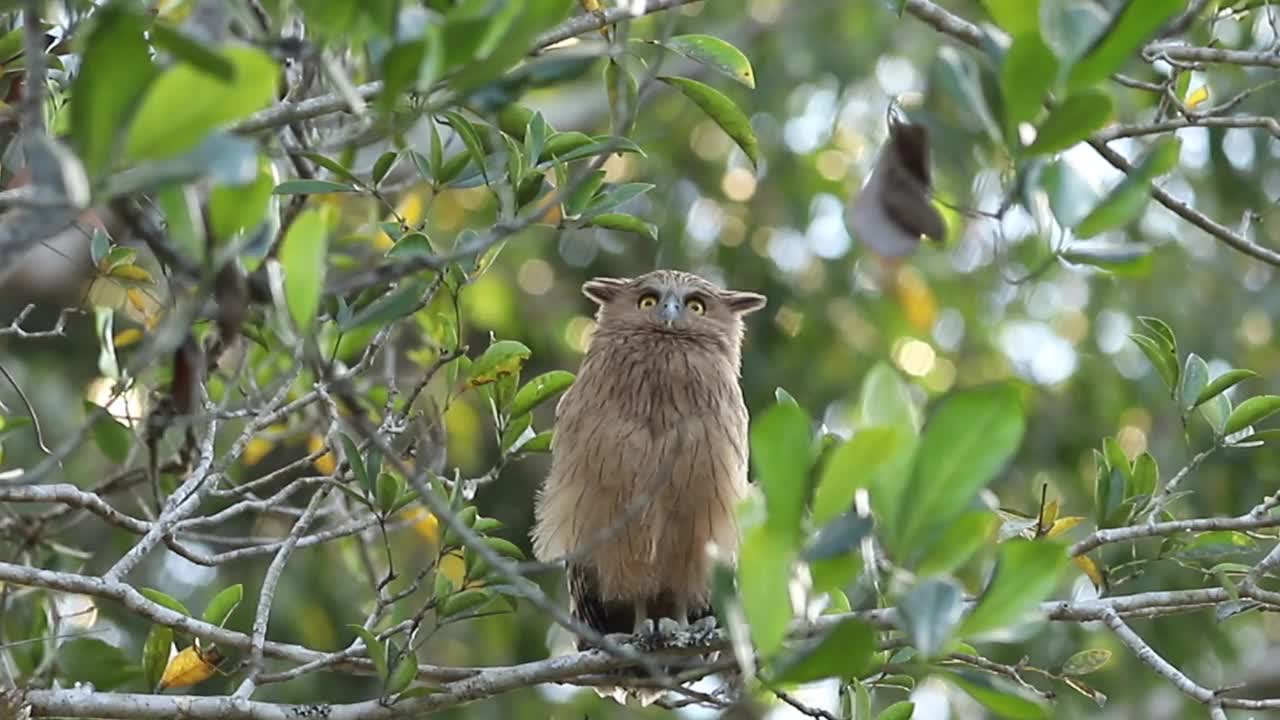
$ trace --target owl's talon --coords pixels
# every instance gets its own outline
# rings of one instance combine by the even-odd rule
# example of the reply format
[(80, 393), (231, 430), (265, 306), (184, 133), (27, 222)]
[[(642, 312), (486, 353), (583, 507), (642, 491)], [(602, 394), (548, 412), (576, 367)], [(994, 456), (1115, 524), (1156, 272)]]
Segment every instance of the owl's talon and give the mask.
[(692, 626), (693, 630), (700, 632), (708, 632), (717, 629), (718, 625), (715, 615), (708, 615), (694, 622)]
[(658, 620), (658, 634), (668, 636), (678, 633), (681, 629), (681, 625), (677, 620), (667, 617), (663, 617)]
[(643, 637), (644, 636), (652, 636), (655, 632), (655, 626), (652, 618), (646, 618), (637, 624), (634, 635)]

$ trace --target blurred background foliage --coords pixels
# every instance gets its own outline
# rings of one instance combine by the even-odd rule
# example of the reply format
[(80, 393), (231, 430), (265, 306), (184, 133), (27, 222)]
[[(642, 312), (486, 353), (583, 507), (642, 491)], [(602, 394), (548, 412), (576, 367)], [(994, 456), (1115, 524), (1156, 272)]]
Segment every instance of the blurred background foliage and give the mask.
[[(946, 243), (925, 246), (906, 263), (886, 263), (866, 251), (842, 218), (876, 159), (891, 99), (904, 99), (929, 130), (938, 199), (957, 207), (995, 212), (1019, 169), (989, 125), (1000, 113), (974, 92), (979, 55), (884, 2), (708, 1), (629, 22), (631, 38), (657, 37), (669, 21), (677, 33), (705, 33), (730, 41), (751, 59), (756, 88), (736, 85), (676, 56), (665, 57), (663, 71), (699, 78), (726, 93), (749, 117), (760, 144), (759, 169), (695, 104), (660, 82), (642, 98), (631, 137), (645, 153), (612, 155), (604, 165), (607, 182), (649, 182), (655, 187), (623, 208), (657, 227), (654, 237), (599, 228), (530, 227), (511, 236), (490, 267), (461, 294), (462, 343), (483, 349), (492, 337), (518, 340), (533, 350), (523, 376), (576, 367), (590, 337), (593, 309), (578, 289), (591, 276), (633, 276), (658, 267), (678, 267), (769, 296), (769, 309), (750, 318), (743, 358), (743, 387), (753, 416), (773, 404), (780, 386), (838, 435), (856, 429), (858, 393), (869, 368), (884, 361), (896, 368), (922, 403), (959, 388), (1015, 377), (1030, 385), (1026, 438), (1010, 469), (992, 486), (1002, 507), (1033, 515), (1045, 487), (1067, 515), (1092, 515), (1095, 449), (1110, 435), (1130, 458), (1150, 451), (1168, 475), (1186, 463), (1208, 433), (1199, 420), (1185, 427), (1164, 386), (1128, 335), (1138, 330), (1137, 316), (1158, 316), (1175, 329), (1181, 349), (1204, 356), (1215, 375), (1232, 366), (1259, 372), (1250, 392), (1278, 391), (1274, 317), (1280, 305), (1271, 267), (1241, 255), (1152, 202), (1136, 221), (1102, 236), (1139, 257), (1113, 272), (1052, 257), (1061, 241), (1018, 206), (997, 220), (948, 209)], [(1180, 129), (1178, 167), (1159, 184), (1207, 215), (1233, 227), (1250, 210), (1255, 241), (1274, 247), (1280, 220), (1280, 140), (1259, 128)], [(1052, 622), (1033, 635), (983, 647), (998, 661), (1052, 665), (1085, 647), (1111, 649), (1113, 661), (1088, 680), (1111, 699), (1103, 710), (1076, 693), (1060, 692), (1055, 717), (1197, 717), (1202, 713), (1098, 628)], [(345, 646), (369, 599), (361, 545), (343, 541), (299, 552), (281, 583), (273, 616), (272, 638), (329, 650)], [(1, 275), (0, 319), (37, 303), (26, 327), (50, 327), (63, 306), (116, 305), (116, 331), (146, 327), (157, 300), (133, 302), (111, 278), (95, 277), (89, 261), (91, 231), (62, 234)], [(71, 315), (65, 339), (0, 338), (0, 358), (39, 412), (46, 443), (57, 445), (84, 421), (82, 399), (104, 400), (92, 315)], [(1218, 624), (1191, 613), (1137, 623), (1156, 651), (1208, 683), (1280, 687), (1274, 618), (1258, 613)], [(444, 627), (427, 644), (422, 660), (443, 665), (512, 663), (546, 656), (548, 619), (525, 605), (518, 612)], [(385, 203), (446, 248), (468, 229), (488, 229), (499, 215), (494, 195), (484, 187), (434, 190), (400, 160)], [(1190, 476), (1180, 516), (1241, 515), (1276, 488), (1280, 462), (1266, 450), (1220, 452)], [(255, 596), (268, 556), (207, 569), (158, 553), (137, 572), (136, 585), (158, 587), (196, 608), (232, 582)], [(574, 77), (518, 98), (558, 130), (609, 133), (610, 107), (599, 60)], [(351, 2), (262, 1), (273, 19), (301, 12), (313, 42), (356, 53), (386, 51), (386, 32)], [(376, 223), (390, 218), (382, 202), (352, 194), (312, 196), (311, 204), (336, 210), (340, 228), (330, 244), (333, 269), (361, 269), (393, 244)], [(459, 718), (664, 716), (601, 702), (591, 693), (531, 689), (441, 714)], [(547, 468), (545, 455), (508, 463), (475, 497), (480, 513), (507, 524), (501, 535), (526, 547), (534, 492)], [(487, 404), (474, 392), (450, 404), (446, 416), (448, 465), (473, 478), (489, 471), (499, 453)], [(1264, 49), (1278, 41), (1268, 5), (1213, 2), (1215, 19), (1195, 23), (1186, 40), (1231, 49)], [(397, 142), (426, 154), (431, 134), (418, 124), (375, 128), (326, 151), (362, 175)], [(1059, 159), (1060, 203), (1093, 202), (1121, 178), (1086, 145), (1076, 145)], [(256, 439), (233, 474), (254, 478), (319, 448), (305, 427), (288, 427)], [(320, 673), (260, 690), (261, 699), (350, 701), (370, 697), (376, 682)], [(1191, 72), (1187, 98), (1204, 87), (1213, 104), (1275, 77), (1275, 69), (1215, 64)], [(393, 558), (405, 568), (419, 566), (440, 540), (439, 527), (419, 513), (391, 532)], [(62, 542), (89, 550), (88, 573), (127, 550), (133, 536), (85, 522), (66, 529)], [(1175, 560), (1143, 565), (1123, 591), (1198, 587), (1205, 576)], [(1045, 38), (1058, 49), (1078, 42), (1073, 5), (1115, 11), (1121, 4), (1042, 0)], [(65, 460), (65, 479), (84, 486), (113, 472), (115, 461), (88, 444)], [(1159, 97), (1113, 84), (1107, 86), (1121, 124), (1148, 120)], [(137, 655), (147, 624), (104, 607), (105, 638)], [(31, 466), (41, 458), (34, 434), (14, 428), (3, 436), (3, 468)], [(1241, 109), (1260, 116), (1280, 115), (1280, 92), (1249, 95)], [(288, 526), (264, 515), (238, 528), (245, 538), (282, 535)], [(983, 3), (956, 0), (939, 4), (976, 23), (990, 20)], [(4, 382), (0, 398), (15, 417), (25, 402)], [(1125, 138), (1113, 146), (1132, 159), (1149, 143)], [(1090, 592), (1088, 580), (1073, 569), (1065, 594)], [(348, 337), (337, 355), (354, 363), (363, 344)], [(54, 552), (49, 567), (80, 568), (80, 558)], [(552, 597), (563, 597), (558, 573), (538, 576)], [(1136, 59), (1126, 71), (1149, 80), (1159, 73)], [(162, 2), (158, 11), (184, 17), (190, 3)], [(247, 632), (252, 614), (242, 607), (228, 625)], [(551, 402), (536, 411), (536, 429), (551, 427)], [(159, 278), (156, 262), (141, 248), (138, 264)], [(65, 2), (72, 27), (89, 6)], [(1127, 547), (1104, 552), (1108, 565), (1124, 563)], [(972, 702), (956, 696), (953, 712), (978, 713)], [(290, 367), (279, 354), (263, 379)], [(12, 612), (10, 636), (27, 620)], [(280, 180), (294, 175), (278, 157)], [(422, 319), (423, 337), (441, 331)], [(479, 115), (501, 125), (492, 106)], [(228, 691), (216, 677), (207, 691)]]

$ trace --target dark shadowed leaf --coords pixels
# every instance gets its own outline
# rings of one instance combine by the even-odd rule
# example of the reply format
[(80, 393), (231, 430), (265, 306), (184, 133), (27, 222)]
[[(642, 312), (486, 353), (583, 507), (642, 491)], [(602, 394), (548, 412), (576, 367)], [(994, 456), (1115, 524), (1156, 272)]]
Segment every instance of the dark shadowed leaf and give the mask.
[(1000, 521), (998, 515), (985, 511), (969, 511), (957, 518), (946, 527), (936, 543), (933, 543), (917, 563), (916, 570), (917, 575), (923, 577), (950, 572), (964, 563), (985, 543), (990, 540)]
[(153, 624), (143, 645), (142, 670), (146, 690), (153, 690), (159, 683), (167, 665), (172, 648), (174, 632), (170, 627)]
[(874, 633), (868, 625), (858, 620), (846, 620), (833, 628), (821, 637), (800, 649), (791, 657), (780, 660), (777, 681), (783, 683), (807, 683), (830, 677), (860, 677), (870, 670), (872, 656), (876, 649)]
[(900, 599), (898, 605), (898, 620), (900, 629), (905, 632), (912, 646), (926, 657), (934, 657), (944, 649), (961, 618), (963, 610), (963, 594), (959, 586), (949, 580), (941, 579), (930, 579), (919, 583)]
[(131, 663), (121, 650), (97, 638), (79, 638), (68, 641), (59, 647), (57, 657), (58, 676), (67, 686), (77, 682), (92, 683), (97, 691), (109, 690), (140, 675), (142, 668)]
[(353, 314), (348, 323), (341, 325), (340, 330), (347, 332), (365, 326), (383, 326), (411, 314), (422, 301), (429, 285), (427, 281), (413, 278)]

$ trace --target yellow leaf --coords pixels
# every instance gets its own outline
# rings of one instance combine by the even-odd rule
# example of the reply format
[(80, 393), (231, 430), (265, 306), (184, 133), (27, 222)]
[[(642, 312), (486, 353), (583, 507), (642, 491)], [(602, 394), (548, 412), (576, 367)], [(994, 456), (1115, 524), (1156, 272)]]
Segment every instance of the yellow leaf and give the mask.
[(149, 272), (139, 266), (130, 264), (118, 266), (112, 269), (109, 274), (114, 278), (140, 282), (151, 283), (153, 280)]
[(1057, 500), (1053, 500), (1046, 503), (1041, 517), (1041, 521), (1044, 526), (1052, 527), (1057, 519), (1059, 511), (1059, 504)]
[(417, 533), (433, 545), (438, 545), (440, 540), (440, 530), (438, 518), (423, 508), (419, 507), (414, 507), (405, 511), (404, 518), (413, 523), (412, 527)]
[(127, 298), (130, 304), (146, 317), (150, 314), (149, 310), (153, 304), (142, 291), (136, 288), (130, 288), (126, 290)]
[(184, 687), (197, 684), (211, 677), (222, 658), (221, 653), (215, 648), (210, 648), (201, 655), (194, 645), (186, 648), (171, 658), (163, 673), (159, 686), (162, 689), (173, 687)]
[(898, 300), (909, 324), (918, 331), (925, 332), (932, 330), (937, 317), (937, 304), (932, 292), (922, 274), (910, 266), (904, 266), (898, 271), (896, 287)]
[(1046, 534), (1047, 538), (1052, 538), (1062, 534), (1070, 530), (1085, 519), (1080, 516), (1071, 516), (1057, 519)]
[(1087, 575), (1096, 588), (1101, 589), (1105, 589), (1105, 578), (1102, 571), (1092, 559), (1085, 555), (1081, 555), (1073, 558), (1073, 562)]
[(115, 335), (113, 340), (114, 344), (117, 349), (134, 344), (141, 340), (143, 336), (143, 332), (136, 328), (130, 328)]
[(440, 560), (437, 571), (450, 581), (455, 588), (462, 588), (465, 576), (465, 562), (463, 556), (457, 552), (448, 552)]
[(260, 435), (252, 438), (247, 444), (242, 456), (242, 461), (245, 466), (252, 466), (256, 464), (274, 449), (275, 445), (274, 441), (268, 439)]
[(1209, 99), (1210, 95), (1207, 85), (1202, 85), (1189, 93), (1184, 103), (1188, 109), (1193, 109), (1202, 104)]
[[(316, 459), (313, 463), (314, 467), (320, 472), (325, 475), (332, 475), (336, 470), (337, 463), (334, 454), (330, 451)], [(308, 436), (307, 443), (308, 453), (314, 453), (318, 452), (326, 447), (323, 437), (317, 433), (312, 433)]]

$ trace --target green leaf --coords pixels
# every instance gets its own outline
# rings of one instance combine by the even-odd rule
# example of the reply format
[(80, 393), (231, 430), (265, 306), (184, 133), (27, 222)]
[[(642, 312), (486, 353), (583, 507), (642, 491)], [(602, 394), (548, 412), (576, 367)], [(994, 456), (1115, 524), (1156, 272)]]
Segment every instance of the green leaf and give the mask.
[(1103, 451), (1107, 465), (1112, 471), (1118, 471), (1126, 488), (1131, 483), (1132, 475), (1132, 465), (1123, 449), (1114, 437), (1106, 437), (1103, 441)]
[(397, 259), (403, 259), (415, 257), (428, 257), (434, 254), (429, 238), (421, 232), (412, 232), (401, 237), (386, 253), (386, 258)]
[(1015, 36), (1030, 32), (1038, 32), (1039, 26), (1039, 0), (982, 0), (982, 4), (998, 26), (1011, 35)]
[(492, 595), (492, 591), (485, 589), (471, 589), (462, 591), (451, 596), (442, 603), (438, 610), (438, 615), (443, 618), (454, 616), (478, 607), (488, 601)]
[(742, 545), (739, 565), (737, 570), (742, 607), (750, 627), (752, 641), (761, 657), (770, 657), (782, 646), (791, 618), (791, 609), (786, 580), (790, 575), (793, 554), (787, 539), (777, 537), (766, 524), (748, 530)]
[(1181, 142), (1177, 137), (1167, 136), (1160, 139), (1137, 166), (1083, 219), (1075, 229), (1075, 235), (1082, 239), (1090, 238), (1105, 231), (1121, 227), (1135, 220), (1147, 205), (1150, 195), (1150, 184), (1152, 180), (1170, 171), (1176, 164), (1180, 152)]
[(243, 584), (234, 584), (221, 591), (211, 599), (207, 605), (203, 615), (203, 621), (221, 627), (225, 625), (230, 616), (243, 600)]
[(800, 524), (808, 491), (811, 437), (808, 417), (799, 407), (777, 404), (772, 406), (753, 422), (750, 431), (750, 456), (765, 496), (767, 515), (766, 524), (788, 548), (794, 548), (799, 536)]
[(385, 152), (376, 160), (371, 172), (371, 180), (376, 187), (381, 182), (394, 166), (400, 155), (398, 152), (392, 151)]
[(240, 186), (218, 185), (211, 190), (209, 200), (209, 212), (210, 226), (215, 238), (226, 240), (241, 232), (253, 229), (263, 222), (266, 217), (276, 182), (274, 166), (266, 157), (258, 157), (258, 174), (252, 182)]
[(603, 184), (605, 173), (602, 169), (592, 172), (581, 179), (564, 200), (564, 214), (569, 217), (576, 217), (581, 215)]
[(609, 185), (598, 195), (592, 199), (590, 203), (582, 212), (583, 219), (588, 220), (597, 215), (610, 211), (651, 190), (655, 186), (647, 183), (624, 183), (615, 185)]
[(779, 668), (776, 681), (780, 683), (807, 683), (830, 677), (855, 678), (860, 677), (871, 670), (872, 658), (876, 648), (875, 636), (870, 626), (858, 620), (845, 620), (816, 640), (812, 641), (788, 658), (778, 661)]
[(515, 560), (524, 560), (525, 556), (522, 550), (512, 542), (498, 537), (485, 537), (484, 542), (493, 550), (504, 557)]
[(1178, 386), (1179, 372), (1176, 356), (1158, 341), (1144, 335), (1130, 334), (1130, 338), (1146, 356), (1171, 392)]
[(150, 588), (140, 588), (139, 592), (149, 600), (157, 604), (186, 616), (192, 617), (191, 613), (184, 604), (164, 592)]
[(1099, 670), (1109, 662), (1112, 656), (1112, 651), (1104, 649), (1089, 649), (1075, 653), (1063, 664), (1062, 674), (1073, 676), (1082, 676)]
[(1137, 320), (1147, 329), (1153, 333), (1153, 337), (1168, 351), (1176, 356), (1177, 354), (1177, 345), (1176, 338), (1171, 327), (1163, 321), (1157, 318), (1146, 316), (1137, 316)]
[(987, 511), (975, 511), (967, 512), (956, 519), (945, 528), (937, 541), (928, 548), (917, 564), (915, 571), (918, 577), (925, 577), (947, 573), (959, 567), (976, 553), (992, 536), (1000, 521), (999, 517)]
[(411, 684), (416, 677), (418, 668), (416, 655), (412, 648), (406, 648), (386, 680), (385, 691), (388, 695), (402, 692)]
[(446, 111), (445, 115), (447, 123), (452, 127), (462, 140), (472, 161), (478, 166), (485, 180), (485, 184), (489, 183), (485, 162), (486, 156), (481, 138), (474, 124), (458, 113), (453, 111)]
[(1007, 683), (997, 682), (985, 676), (974, 672), (961, 671), (940, 673), (941, 675), (968, 694), (999, 717), (1011, 720), (1047, 720), (1049, 713), (1047, 708), (1041, 703), (1020, 694)]
[(1151, 38), (1164, 22), (1183, 9), (1184, 0), (1129, 0), (1125, 5), (1112, 19), (1108, 26), (1085, 53), (1072, 67), (1067, 80), (1069, 90), (1075, 90), (1095, 85), (1122, 69), (1125, 64), (1147, 40)]
[(851, 509), (856, 491), (861, 488), (869, 487), (879, 470), (890, 462), (907, 442), (903, 429), (895, 427), (870, 427), (859, 431), (829, 454), (816, 488), (813, 503), (813, 520), (820, 525)]
[(1272, 395), (1265, 395), (1250, 398), (1244, 401), (1230, 413), (1222, 433), (1224, 435), (1231, 435), (1265, 419), (1280, 410), (1280, 396)]
[(538, 434), (520, 446), (520, 453), (547, 452), (550, 450), (553, 436), (553, 431), (545, 431)]
[(953, 581), (942, 579), (929, 579), (919, 583), (898, 600), (898, 626), (907, 636), (912, 646), (927, 658), (936, 657), (945, 647), (961, 618), (963, 610), (963, 595), (961, 589)]
[(679, 89), (684, 95), (696, 104), (734, 140), (755, 167), (759, 165), (759, 145), (748, 118), (728, 97), (711, 87), (692, 79), (669, 76), (661, 76), (660, 80)]
[(1042, 540), (1034, 541), (1016, 538), (1002, 544), (992, 577), (974, 609), (963, 621), (959, 631), (962, 637), (980, 636), (995, 629), (1017, 624), (1023, 620), (1023, 615), (1034, 609), (1054, 591), (1069, 559), (1064, 547), (1056, 543)]
[(379, 475), (376, 490), (376, 498), (379, 509), (383, 517), (388, 516), (401, 496), (403, 488), (401, 482), (393, 474), (384, 472)]
[(286, 181), (276, 186), (272, 193), (276, 195), (324, 194), (332, 193), (354, 193), (359, 191), (351, 185), (326, 180), (304, 179)]
[(920, 430), (922, 423), (921, 412), (911, 397), (908, 386), (891, 366), (884, 362), (877, 362), (865, 375), (860, 392), (859, 407), (862, 424), (869, 426), (892, 426), (901, 428), (906, 432), (914, 436)]
[(805, 551), (804, 559), (811, 562), (827, 560), (847, 555), (857, 548), (863, 538), (870, 534), (872, 527), (870, 518), (859, 517), (855, 512), (848, 512), (823, 526)]
[(877, 720), (912, 720), (915, 707), (914, 703), (909, 701), (899, 701), (889, 706), (878, 715)]
[(1224, 373), (1208, 383), (1195, 399), (1193, 407), (1197, 407), (1202, 404), (1237, 384), (1243, 381), (1258, 376), (1255, 372), (1245, 369), (1233, 369)]
[[(128, 428), (111, 417), (109, 413), (103, 413), (94, 422), (91, 429), (95, 444), (104, 456), (116, 463), (123, 463), (127, 460), (133, 437), (131, 432)], [(93, 413), (99, 411), (99, 406), (84, 400), (85, 413)]]
[(755, 88), (755, 76), (749, 60), (742, 52), (731, 44), (716, 37), (698, 34), (676, 36), (659, 44), (708, 67), (750, 88)]
[(364, 326), (383, 326), (394, 322), (412, 313), (422, 301), (429, 287), (429, 282), (419, 279), (410, 279), (395, 289), (354, 313), (347, 323), (338, 325), (342, 332), (349, 332)]
[(234, 81), (236, 69), (232, 62), (194, 38), (165, 22), (155, 22), (150, 27), (148, 33), (150, 39), (157, 48), (168, 51), (176, 60), (187, 63), (205, 73), (225, 83)]
[(1179, 404), (1184, 414), (1191, 411), (1197, 404), (1197, 399), (1208, 385), (1209, 369), (1207, 363), (1195, 353), (1189, 353), (1184, 364), (1182, 375), (1182, 381), (1179, 392)]
[(609, 103), (610, 127), (615, 135), (624, 135), (630, 132), (637, 116), (638, 87), (633, 76), (621, 63), (611, 59), (605, 64), (604, 75), (604, 83)]
[(299, 330), (305, 332), (312, 326), (318, 309), (325, 276), (329, 229), (324, 215), (320, 209), (308, 209), (299, 214), (287, 231), (279, 256), (285, 273), (284, 290), (287, 307)]
[(1232, 405), (1228, 397), (1224, 394), (1220, 394), (1199, 406), (1199, 411), (1212, 428), (1218, 437), (1224, 436), (1228, 419), (1232, 411)]
[(1132, 482), (1129, 495), (1131, 497), (1149, 495), (1153, 493), (1158, 482), (1159, 473), (1157, 461), (1150, 454), (1144, 451), (1134, 462)]
[(1105, 125), (1112, 113), (1112, 100), (1106, 93), (1096, 90), (1084, 90), (1071, 95), (1052, 109), (1049, 115), (1037, 130), (1036, 140), (1025, 149), (1028, 154), (1046, 154), (1059, 152), (1075, 145)]
[(121, 3), (112, 3), (98, 9), (92, 16), (92, 26), (84, 45), (78, 72), (68, 94), (71, 135), (90, 179), (98, 178), (107, 171), (118, 149), (121, 132), (127, 125), (148, 86), (156, 75), (143, 34), (147, 20), (140, 14), (130, 11)]
[(304, 152), (301, 156), (330, 172), (347, 183), (354, 186), (362, 186), (361, 180), (344, 165), (338, 161), (316, 152)]
[(1151, 248), (1143, 245), (1129, 244), (1119, 244), (1107, 242), (1074, 242), (1060, 254), (1061, 258), (1069, 263), (1093, 266), (1119, 276), (1139, 276), (1149, 271), (1151, 264)]
[(194, 148), (210, 131), (246, 117), (276, 101), (279, 69), (274, 60), (263, 51), (247, 46), (229, 46), (221, 55), (235, 67), (235, 80), (224, 82), (189, 63), (180, 63), (164, 71), (151, 85), (131, 126), (127, 143), (127, 155), (134, 159), (169, 157)]
[(371, 489), (370, 479), (356, 443), (351, 437), (344, 433), (339, 433), (339, 438), (346, 459), (351, 468), (352, 473), (359, 485), (367, 490)]
[(385, 643), (377, 638), (373, 632), (360, 625), (350, 625), (361, 638), (366, 648), (366, 652), (374, 664), (379, 678), (388, 679), (387, 650)]
[(172, 650), (174, 632), (170, 627), (156, 624), (152, 626), (144, 643), (142, 658), (142, 671), (146, 689), (150, 691), (157, 687), (162, 677)]
[(924, 549), (922, 541), (935, 529), (944, 526), (967, 509), (973, 499), (1013, 457), (1021, 442), (1025, 427), (1025, 416), (1017, 388), (1009, 384), (1000, 384), (960, 391), (947, 398), (933, 413), (924, 429), (916, 466), (903, 497), (911, 499), (899, 508), (899, 547)]
[(644, 236), (654, 241), (658, 239), (656, 226), (633, 215), (622, 213), (602, 213), (593, 216), (589, 220), (590, 225), (618, 231), (632, 233)]
[(470, 387), (477, 387), (496, 382), (502, 377), (519, 371), (523, 364), (531, 355), (531, 350), (519, 341), (503, 340), (492, 343), (480, 357), (473, 362), (467, 382)]
[(528, 382), (517, 392), (510, 409), (509, 418), (516, 418), (529, 412), (544, 402), (569, 388), (572, 384), (575, 378), (573, 373), (561, 370), (556, 370), (538, 376)]
[(141, 669), (136, 665), (132, 665), (121, 650), (99, 639), (82, 637), (66, 642), (59, 647), (57, 653), (58, 677), (68, 686), (77, 683), (92, 683), (97, 691), (110, 690), (138, 676)]
[(1054, 83), (1057, 73), (1058, 61), (1052, 50), (1045, 44), (1038, 31), (1033, 30), (1016, 35), (1001, 65), (1000, 84), (1004, 100), (1005, 122), (1007, 130), (1015, 137), (1018, 125), (1035, 119), (1041, 111), (1045, 100)]

